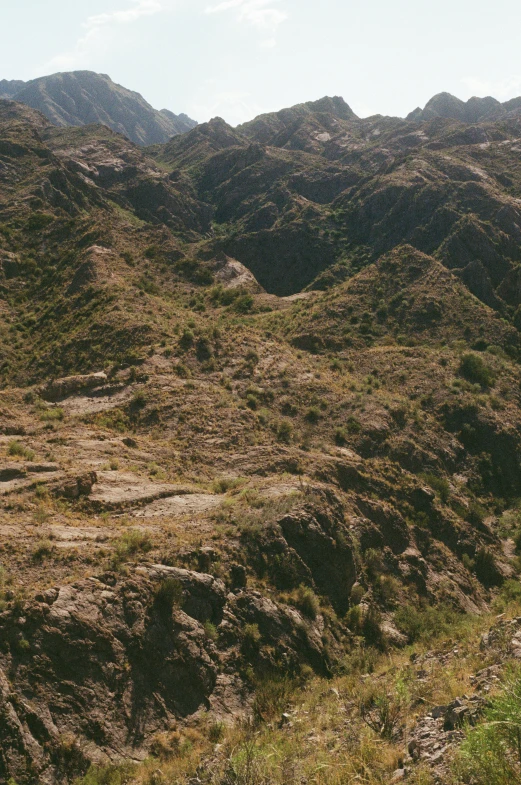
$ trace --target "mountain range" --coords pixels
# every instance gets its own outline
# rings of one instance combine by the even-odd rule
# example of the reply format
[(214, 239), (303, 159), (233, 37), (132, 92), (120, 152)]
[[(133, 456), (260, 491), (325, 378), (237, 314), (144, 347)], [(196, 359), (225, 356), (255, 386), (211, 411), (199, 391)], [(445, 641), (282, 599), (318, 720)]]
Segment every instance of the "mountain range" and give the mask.
[[(115, 89), (107, 77), (75, 76), (71, 93), (89, 83), (89, 98), (69, 102), (61, 88), (3, 83), (0, 113), (0, 782), (22, 785), (171, 785), (301, 785), (305, 782), (432, 785), (510, 785), (521, 780), (518, 744), (521, 638), (521, 114), (514, 105), (438, 96), (413, 118), (357, 117), (341, 97), (326, 97), (258, 117), (234, 129), (219, 117), (150, 145), (141, 121), (141, 143), (110, 127), (104, 89)], [(17, 99), (24, 95), (45, 96), (47, 115)], [(120, 99), (136, 118), (139, 98), (125, 90)]]
[[(109, 76), (88, 71), (78, 71), (54, 74), (25, 82), (18, 80), (0, 80), (0, 98), (16, 100), (42, 112), (56, 126), (78, 126), (94, 123), (101, 123), (126, 136), (132, 141), (143, 146), (165, 143), (173, 136), (190, 131), (197, 123), (185, 114), (176, 115), (167, 109), (157, 111), (139, 94), (114, 83)], [(440, 93), (432, 98), (422, 110), (419, 106), (407, 116), (407, 120), (423, 122), (439, 117), (456, 120), (469, 124), (515, 117), (521, 113), (521, 96), (502, 103), (491, 97), (480, 98), (474, 97), (465, 102), (448, 93)], [(283, 127), (287, 118), (293, 122), (297, 114), (304, 114), (313, 111), (333, 114), (344, 120), (355, 120), (359, 119), (340, 97), (323, 99), (276, 113), (278, 123)], [(273, 136), (264, 125), (275, 115), (264, 115), (255, 121), (255, 137), (262, 143)]]
[(27, 82), (0, 80), (0, 97), (15, 100), (39, 110), (56, 126), (79, 126), (94, 123), (101, 123), (126, 136), (137, 144), (146, 145), (165, 142), (174, 135), (190, 130), (197, 124), (184, 114), (177, 115), (165, 109), (158, 112), (139, 94), (114, 83), (107, 75), (84, 71), (60, 73)]

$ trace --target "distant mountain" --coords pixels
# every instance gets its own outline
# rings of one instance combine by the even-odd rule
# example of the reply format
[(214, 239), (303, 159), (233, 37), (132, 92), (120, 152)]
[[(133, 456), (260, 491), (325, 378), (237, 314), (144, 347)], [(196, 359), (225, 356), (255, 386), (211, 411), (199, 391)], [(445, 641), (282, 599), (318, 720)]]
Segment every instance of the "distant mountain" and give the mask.
[(99, 122), (126, 136), (132, 141), (141, 145), (164, 143), (172, 137), (196, 127), (197, 123), (184, 114), (178, 116), (168, 110), (156, 111), (139, 93), (131, 91), (113, 82), (109, 76), (88, 71), (67, 72), (39, 78), (26, 83), (19, 81), (0, 81), (0, 97), (12, 99), (39, 110), (56, 126), (80, 126)]
[[(303, 103), (276, 112), (264, 114), (238, 127), (238, 130), (246, 136), (254, 139), (262, 144), (266, 144), (297, 149), (309, 149), (310, 133), (319, 142), (325, 141), (337, 132), (339, 121), (350, 121), (359, 119), (342, 97), (325, 97), (316, 101)], [(298, 132), (301, 128), (305, 130), (306, 143), (302, 146), (303, 141)]]
[(0, 80), (0, 98), (5, 99), (10, 99), (25, 86), (26, 83), (20, 80)]
[(521, 110), (521, 98), (515, 98), (503, 103), (490, 96), (482, 98), (474, 97), (465, 102), (445, 91), (432, 97), (423, 110), (419, 107), (409, 114), (406, 119), (417, 121), (427, 121), (439, 117), (456, 120), (465, 123), (474, 123), (497, 120), (503, 117), (510, 117), (517, 116)]

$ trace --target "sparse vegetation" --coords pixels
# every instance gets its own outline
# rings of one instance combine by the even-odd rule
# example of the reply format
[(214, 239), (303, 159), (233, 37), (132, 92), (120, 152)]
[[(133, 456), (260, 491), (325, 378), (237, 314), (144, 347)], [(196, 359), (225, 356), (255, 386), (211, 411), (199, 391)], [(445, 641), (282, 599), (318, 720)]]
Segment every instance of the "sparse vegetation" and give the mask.
[(521, 676), (518, 669), (510, 672), (506, 678), (500, 694), (494, 697), (485, 711), (484, 717), (477, 727), (468, 730), (466, 740), (463, 745), (454, 768), (458, 783), (472, 782), (476, 785), (511, 785), (521, 778)]
[[(408, 755), (429, 711), (478, 694), (491, 703), (473, 717), (456, 771), (444, 785), (519, 780), (515, 706), (500, 704), (519, 692), (517, 671), (500, 686), (508, 663), (517, 658), (521, 609), (521, 521), (520, 308), (504, 299), (518, 273), (516, 175), (504, 126), (487, 125), (488, 146), (466, 143), (468, 129), (454, 121), (429, 124), (429, 143), (395, 119), (348, 121), (339, 98), (296, 113), (263, 118), (261, 145), (255, 125), (238, 131), (218, 120), (142, 152), (122, 137), (97, 126), (40, 129), (17, 103), (1, 107), (3, 186), (9, 206), (0, 225), (0, 427), (3, 443), (0, 573), (0, 669), (9, 683), (9, 743), (16, 747), (14, 764), (3, 746), (0, 765), (23, 783), (56, 770), (58, 779), (80, 785), (303, 785), (379, 785), (405, 779), (413, 785), (439, 782), (435, 760)], [(467, 277), (473, 274), (461, 248), (483, 261), (492, 289), (481, 304)], [(433, 718), (445, 761), (455, 753), (461, 737)], [(109, 750), (124, 750), (143, 762), (92, 767)], [(58, 726), (67, 720), (70, 736), (47, 732), (49, 710)], [(225, 706), (241, 715), (238, 723), (218, 721)], [(35, 737), (34, 749), (16, 736), (18, 726)], [(432, 256), (399, 243), (420, 241)], [(320, 141), (322, 126), (336, 135), (327, 144)], [(237, 259), (259, 275), (262, 291)], [(88, 182), (103, 160), (103, 174)]]
[(478, 354), (467, 353), (462, 356), (459, 369), (460, 374), (469, 381), (480, 385), (485, 388), (492, 387), (495, 383), (496, 378), (493, 371), (483, 360)]

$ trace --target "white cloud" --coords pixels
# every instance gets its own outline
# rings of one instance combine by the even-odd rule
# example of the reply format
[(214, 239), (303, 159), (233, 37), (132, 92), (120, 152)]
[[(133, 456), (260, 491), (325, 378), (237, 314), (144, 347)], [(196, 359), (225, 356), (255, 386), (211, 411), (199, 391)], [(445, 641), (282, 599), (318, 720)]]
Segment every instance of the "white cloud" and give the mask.
[(89, 29), (95, 29), (105, 25), (116, 24), (127, 24), (136, 21), (142, 17), (154, 15), (164, 10), (164, 6), (161, 0), (134, 0), (134, 6), (124, 10), (101, 14), (92, 16), (87, 19), (84, 26)]
[(468, 92), (469, 97), (476, 95), (481, 97), (486, 96), (492, 96), (499, 100), (504, 101), (517, 96), (521, 95), (521, 76), (517, 75), (508, 77), (500, 80), (484, 80), (472, 77), (465, 78), (461, 80)]
[(261, 45), (266, 48), (273, 48), (276, 44), (275, 35), (280, 25), (288, 19), (288, 13), (273, 6), (281, 0), (224, 0), (216, 5), (208, 6), (205, 10), (206, 15), (225, 12), (232, 10), (236, 11), (236, 18), (239, 22), (253, 26), (267, 34), (269, 38), (262, 40)]
[(121, 25), (130, 25), (145, 17), (154, 16), (170, 8), (173, 0), (131, 0), (131, 5), (125, 9), (91, 16), (82, 24), (86, 31), (76, 42), (73, 48), (54, 57), (41, 70), (48, 71), (58, 69), (71, 69), (89, 66), (101, 54), (109, 50), (112, 45), (116, 28)]
[(215, 92), (217, 83), (209, 79), (199, 90), (199, 94), (187, 111), (189, 115), (198, 119), (203, 122), (217, 116), (224, 118), (228, 124), (235, 126), (247, 121), (261, 113), (261, 109), (258, 104), (251, 100), (251, 96), (248, 92), (238, 91), (229, 91)]

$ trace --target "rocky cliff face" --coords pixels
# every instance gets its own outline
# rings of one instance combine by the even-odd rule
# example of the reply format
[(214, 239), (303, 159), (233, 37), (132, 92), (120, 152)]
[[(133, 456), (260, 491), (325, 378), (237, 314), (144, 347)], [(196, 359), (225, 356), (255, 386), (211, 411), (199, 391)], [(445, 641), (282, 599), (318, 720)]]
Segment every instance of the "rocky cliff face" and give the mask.
[(165, 142), (173, 136), (191, 129), (197, 124), (185, 115), (178, 116), (167, 110), (157, 111), (138, 94), (116, 84), (106, 75), (85, 71), (60, 73), (26, 82), (0, 82), (0, 95), (28, 105), (42, 112), (55, 126), (78, 126), (101, 123), (126, 136), (137, 144), (148, 145)]

